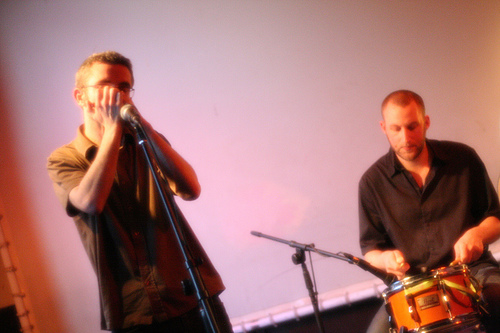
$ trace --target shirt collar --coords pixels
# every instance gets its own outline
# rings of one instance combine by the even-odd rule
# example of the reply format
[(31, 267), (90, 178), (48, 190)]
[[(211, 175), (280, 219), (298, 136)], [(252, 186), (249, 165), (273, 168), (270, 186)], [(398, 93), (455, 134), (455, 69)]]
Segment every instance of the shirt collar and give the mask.
[[(98, 149), (98, 145), (93, 142), (85, 136), (84, 131), (84, 125), (82, 124), (77, 131), (77, 135), (74, 141), (75, 146), (78, 152), (85, 156), (87, 160), (91, 161), (94, 159)], [(122, 146), (126, 144), (134, 144), (134, 137), (131, 131), (125, 128), (121, 144)]]
[(83, 124), (78, 128), (77, 133), (77, 135), (74, 141), (75, 147), (79, 153), (80, 153), (86, 157), (91, 162), (94, 158), (98, 148), (98, 146), (90, 140), (84, 135), (84, 126)]

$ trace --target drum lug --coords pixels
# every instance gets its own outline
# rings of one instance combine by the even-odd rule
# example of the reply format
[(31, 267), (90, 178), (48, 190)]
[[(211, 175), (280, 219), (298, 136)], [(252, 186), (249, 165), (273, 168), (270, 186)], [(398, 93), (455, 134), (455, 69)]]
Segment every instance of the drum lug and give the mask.
[(420, 328), (421, 324), (421, 319), (417, 311), (416, 310), (416, 305), (414, 297), (414, 295), (407, 295), (406, 298), (407, 303), (409, 312), (411, 317), (414, 321), (417, 326), (418, 330)]
[(445, 287), (444, 281), (442, 280), (440, 276), (438, 278), (438, 290), (440, 290), (441, 291), (443, 296), (442, 295), (443, 302), (446, 306), (446, 311), (448, 314), (449, 319), (453, 321), (454, 317), (451, 310), (451, 306), (449, 302), (447, 291)]

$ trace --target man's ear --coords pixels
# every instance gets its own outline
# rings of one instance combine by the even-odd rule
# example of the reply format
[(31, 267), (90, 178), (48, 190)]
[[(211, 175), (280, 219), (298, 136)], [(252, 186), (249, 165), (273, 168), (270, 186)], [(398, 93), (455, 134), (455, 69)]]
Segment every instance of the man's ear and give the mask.
[(80, 89), (76, 87), (75, 87), (73, 91), (73, 97), (76, 103), (82, 108), (83, 108), (84, 104), (84, 92)]
[(385, 135), (386, 133), (386, 126), (385, 121), (381, 120), (379, 124), (380, 124), (381, 129)]

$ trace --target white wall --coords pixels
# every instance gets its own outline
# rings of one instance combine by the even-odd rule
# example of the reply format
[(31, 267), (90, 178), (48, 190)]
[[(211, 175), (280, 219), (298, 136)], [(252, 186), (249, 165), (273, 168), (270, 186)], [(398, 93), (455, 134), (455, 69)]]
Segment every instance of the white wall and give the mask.
[[(222, 275), (228, 289), (222, 297), (232, 318), (307, 297), (300, 267), (294, 266), (290, 258), (295, 250), (285, 245), (249, 235), (251, 230), (302, 243), (315, 243), (318, 248), (332, 252), (345, 251), (359, 256), (357, 217), (357, 183), (360, 175), (389, 148), (378, 126), (380, 103), (387, 93), (400, 88), (414, 89), (424, 97), (431, 120), (429, 137), (461, 141), (473, 146), (482, 157), (495, 183), (500, 170), (499, 106), (500, 102), (500, 1), (283, 1), (277, 0), (257, 1), (0, 1), (0, 191), (36, 320), (40, 332), (98, 332), (99, 323), (98, 301), (95, 278), (73, 224), (58, 204), (45, 170), (45, 159), (52, 150), (72, 139), (82, 118), (71, 96), (74, 72), (89, 54), (113, 48), (132, 59), (135, 67), (137, 107), (196, 169), (203, 188), (200, 199), (180, 205)], [(374, 277), (345, 262), (313, 256), (319, 293), (368, 280)]]

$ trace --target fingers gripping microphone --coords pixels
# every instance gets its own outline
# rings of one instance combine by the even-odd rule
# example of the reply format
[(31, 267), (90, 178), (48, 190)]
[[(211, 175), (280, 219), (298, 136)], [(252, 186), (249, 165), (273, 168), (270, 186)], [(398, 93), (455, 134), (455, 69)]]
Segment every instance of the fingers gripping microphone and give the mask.
[(126, 122), (131, 124), (132, 125), (140, 125), (140, 117), (139, 113), (137, 109), (134, 105), (130, 104), (126, 104), (121, 107), (120, 111), (120, 115), (122, 119)]

